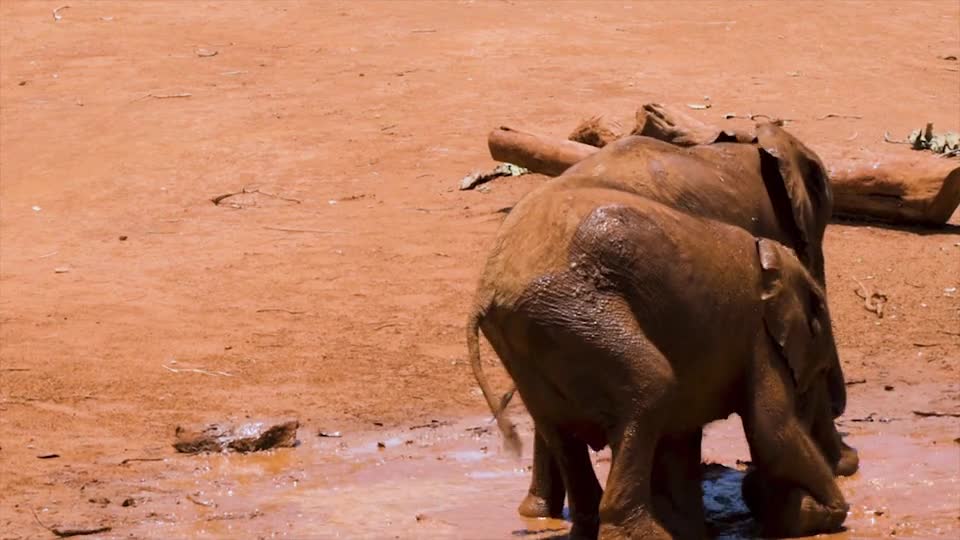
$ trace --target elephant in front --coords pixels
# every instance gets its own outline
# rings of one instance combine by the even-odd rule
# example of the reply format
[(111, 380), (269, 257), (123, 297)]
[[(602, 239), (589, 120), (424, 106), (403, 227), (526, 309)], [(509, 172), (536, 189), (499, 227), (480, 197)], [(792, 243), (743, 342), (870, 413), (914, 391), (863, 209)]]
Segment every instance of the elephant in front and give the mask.
[[(759, 239), (742, 228), (692, 215), (618, 188), (565, 186), (551, 182), (522, 199), (504, 221), (484, 269), (467, 332), (471, 366), (509, 447), (520, 448), (514, 426), (506, 419), (480, 368), (478, 332), (482, 331), (513, 380), (534, 421), (539, 443), (545, 446), (566, 488), (575, 537), (628, 538), (705, 537), (699, 479), (701, 429), (706, 423), (739, 413), (756, 469), (751, 475), (749, 501), (757, 501), (756, 493), (774, 487), (791, 493), (752, 507), (768, 533), (786, 535), (814, 534), (834, 530), (842, 524), (848, 507), (816, 436), (827, 423), (833, 432), (830, 374), (839, 369), (828, 310), (820, 282), (792, 250), (773, 240)], [(612, 447), (612, 462), (605, 492), (600, 487), (589, 460), (588, 448)]]
[[(688, 213), (735, 225), (757, 236), (769, 238), (791, 247), (821, 287), (825, 289), (824, 262), (822, 247), (824, 232), (832, 211), (832, 194), (825, 168), (816, 155), (788, 132), (770, 122), (757, 125), (755, 142), (749, 143), (730, 142), (684, 147), (643, 136), (626, 137), (610, 144), (543, 186), (540, 191), (599, 188), (629, 192)], [(535, 442), (532, 478), (528, 494), (519, 506), (519, 513), (529, 517), (560, 516), (563, 510), (564, 488), (553, 460), (538, 436)], [(843, 443), (832, 423), (823, 430), (832, 431), (830, 448), (823, 448), (837, 475), (847, 476), (857, 471), (859, 461), (856, 451)], [(835, 361), (828, 376), (828, 389), (834, 418), (843, 413), (846, 401), (846, 389), (840, 362)]]

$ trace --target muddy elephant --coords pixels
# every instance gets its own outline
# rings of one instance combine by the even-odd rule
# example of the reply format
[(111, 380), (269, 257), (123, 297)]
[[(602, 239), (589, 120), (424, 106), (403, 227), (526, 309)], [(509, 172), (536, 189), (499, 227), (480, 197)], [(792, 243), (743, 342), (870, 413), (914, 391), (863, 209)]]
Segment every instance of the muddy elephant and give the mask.
[[(817, 155), (779, 126), (769, 123), (757, 125), (755, 142), (749, 143), (721, 143), (683, 147), (652, 138), (639, 136), (626, 137), (610, 144), (572, 167), (543, 189), (606, 188), (630, 192), (686, 212), (735, 225), (758, 236), (774, 239), (792, 248), (823, 288), (825, 283), (822, 247), (823, 235), (832, 211), (832, 196), (827, 174)], [(564, 488), (551, 457), (539, 439), (535, 442), (532, 480), (528, 494), (519, 506), (519, 513), (529, 517), (559, 516), (563, 511)], [(839, 476), (856, 473), (859, 461), (856, 451), (843, 443), (832, 424), (834, 444), (824, 449)], [(842, 369), (838, 360), (827, 377), (834, 418), (842, 414), (847, 399)]]
[[(483, 332), (513, 380), (534, 421), (538, 440), (546, 447), (566, 488), (574, 536), (612, 538), (703, 537), (699, 476), (666, 478), (668, 505), (654, 501), (658, 459), (686, 460), (666, 466), (672, 470), (699, 471), (700, 432), (704, 424), (738, 413), (742, 419), (758, 480), (750, 485), (782, 487), (798, 494), (755, 509), (766, 530), (775, 534), (812, 534), (838, 528), (848, 508), (810, 426), (818, 421), (801, 418), (816, 408), (832, 429), (829, 376), (838, 361), (822, 287), (791, 250), (772, 240), (759, 240), (742, 228), (694, 216), (619, 189), (568, 187), (558, 183), (543, 186), (520, 201), (502, 225), (482, 275), (467, 334), (471, 366), (509, 447), (518, 448), (519, 440), (480, 370), (478, 330)], [(587, 447), (612, 446), (612, 463), (605, 493), (600, 487), (589, 460)]]

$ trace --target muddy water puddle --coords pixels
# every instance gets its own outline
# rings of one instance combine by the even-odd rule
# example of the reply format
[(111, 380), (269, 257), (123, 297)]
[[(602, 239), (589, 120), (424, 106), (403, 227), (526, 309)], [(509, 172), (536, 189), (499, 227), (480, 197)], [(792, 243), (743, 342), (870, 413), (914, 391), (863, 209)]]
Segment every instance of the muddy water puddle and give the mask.
[[(165, 512), (156, 512), (129, 532), (136, 536), (185, 538), (565, 538), (569, 525), (563, 520), (522, 519), (515, 510), (529, 482), (530, 428), (525, 429), (524, 459), (514, 460), (499, 452), (499, 437), (485, 420), (477, 419), (415, 430), (345, 435), (341, 438), (319, 438), (302, 428), (300, 447), (246, 455), (214, 455), (177, 458), (177, 463), (194, 465), (192, 472), (171, 472), (160, 484), (164, 491), (180, 494)], [(956, 423), (942, 422), (935, 438), (915, 436), (906, 424), (902, 430), (852, 432), (847, 440), (861, 451), (861, 471), (840, 483), (851, 505), (846, 531), (830, 538), (957, 538), (960, 507), (960, 447), (953, 440), (960, 432)], [(739, 493), (742, 472), (732, 468), (712, 468), (704, 483), (705, 508), (719, 538), (751, 538), (755, 532)], [(704, 459), (732, 467), (749, 457), (737, 418), (709, 426), (704, 441)], [(609, 467), (609, 451), (593, 454), (601, 482)]]

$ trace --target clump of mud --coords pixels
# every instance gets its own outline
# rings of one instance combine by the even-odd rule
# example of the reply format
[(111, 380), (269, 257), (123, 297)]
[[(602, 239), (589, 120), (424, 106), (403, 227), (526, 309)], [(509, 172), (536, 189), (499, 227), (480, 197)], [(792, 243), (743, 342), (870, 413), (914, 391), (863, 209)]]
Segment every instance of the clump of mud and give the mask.
[(263, 423), (249, 423), (234, 427), (211, 424), (201, 431), (189, 430), (180, 426), (176, 427), (175, 435), (177, 440), (173, 445), (178, 452), (192, 454), (210, 452), (221, 452), (232, 451), (242, 453), (261, 451), (276, 448), (297, 446), (296, 434), (300, 423), (295, 420), (268, 426)]

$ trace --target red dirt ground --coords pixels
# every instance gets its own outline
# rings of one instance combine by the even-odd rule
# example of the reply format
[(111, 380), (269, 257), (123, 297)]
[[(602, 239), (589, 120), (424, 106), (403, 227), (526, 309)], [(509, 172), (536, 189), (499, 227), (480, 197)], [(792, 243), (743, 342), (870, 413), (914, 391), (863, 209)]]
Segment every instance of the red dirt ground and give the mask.
[[(466, 172), (491, 166), (484, 137), (497, 124), (562, 136), (585, 117), (601, 113), (629, 125), (636, 106), (649, 101), (714, 104), (693, 114), (709, 122), (726, 112), (775, 114), (792, 120), (786, 127), (813, 147), (841, 145), (878, 151), (907, 151), (882, 142), (884, 131), (900, 137), (930, 120), (943, 130), (960, 128), (960, 5), (956, 1), (848, 3), (647, 2), (643, 3), (433, 2), (76, 2), (54, 19), (51, 11), (64, 2), (3, 2), (0, 6), (0, 173), (0, 494), (0, 537), (27, 538), (46, 535), (29, 512), (37, 508), (47, 523), (110, 522), (118, 535), (151, 512), (148, 503), (131, 509), (90, 504), (85, 488), (119, 501), (130, 484), (174, 468), (191, 469), (188, 457), (124, 468), (115, 464), (128, 457), (171, 456), (174, 426), (244, 418), (299, 418), (310, 432), (326, 425), (347, 431), (481, 415), (486, 411), (465, 361), (463, 326), (476, 278), (502, 212), (545, 178), (535, 175), (494, 181), (487, 192), (460, 192), (455, 187)], [(907, 424), (924, 442), (948, 444), (960, 434), (956, 419), (916, 419), (912, 407), (958, 412), (960, 341), (960, 215), (936, 232), (901, 229), (840, 222), (829, 227), (825, 246), (831, 308), (848, 379), (866, 381), (851, 387), (846, 421), (873, 413)], [(882, 320), (864, 309), (856, 280), (890, 297)], [(245, 188), (253, 192), (213, 205), (210, 198)], [(882, 434), (885, 423), (857, 423), (859, 433)], [(230, 375), (211, 374), (167, 369), (194, 368)]]

